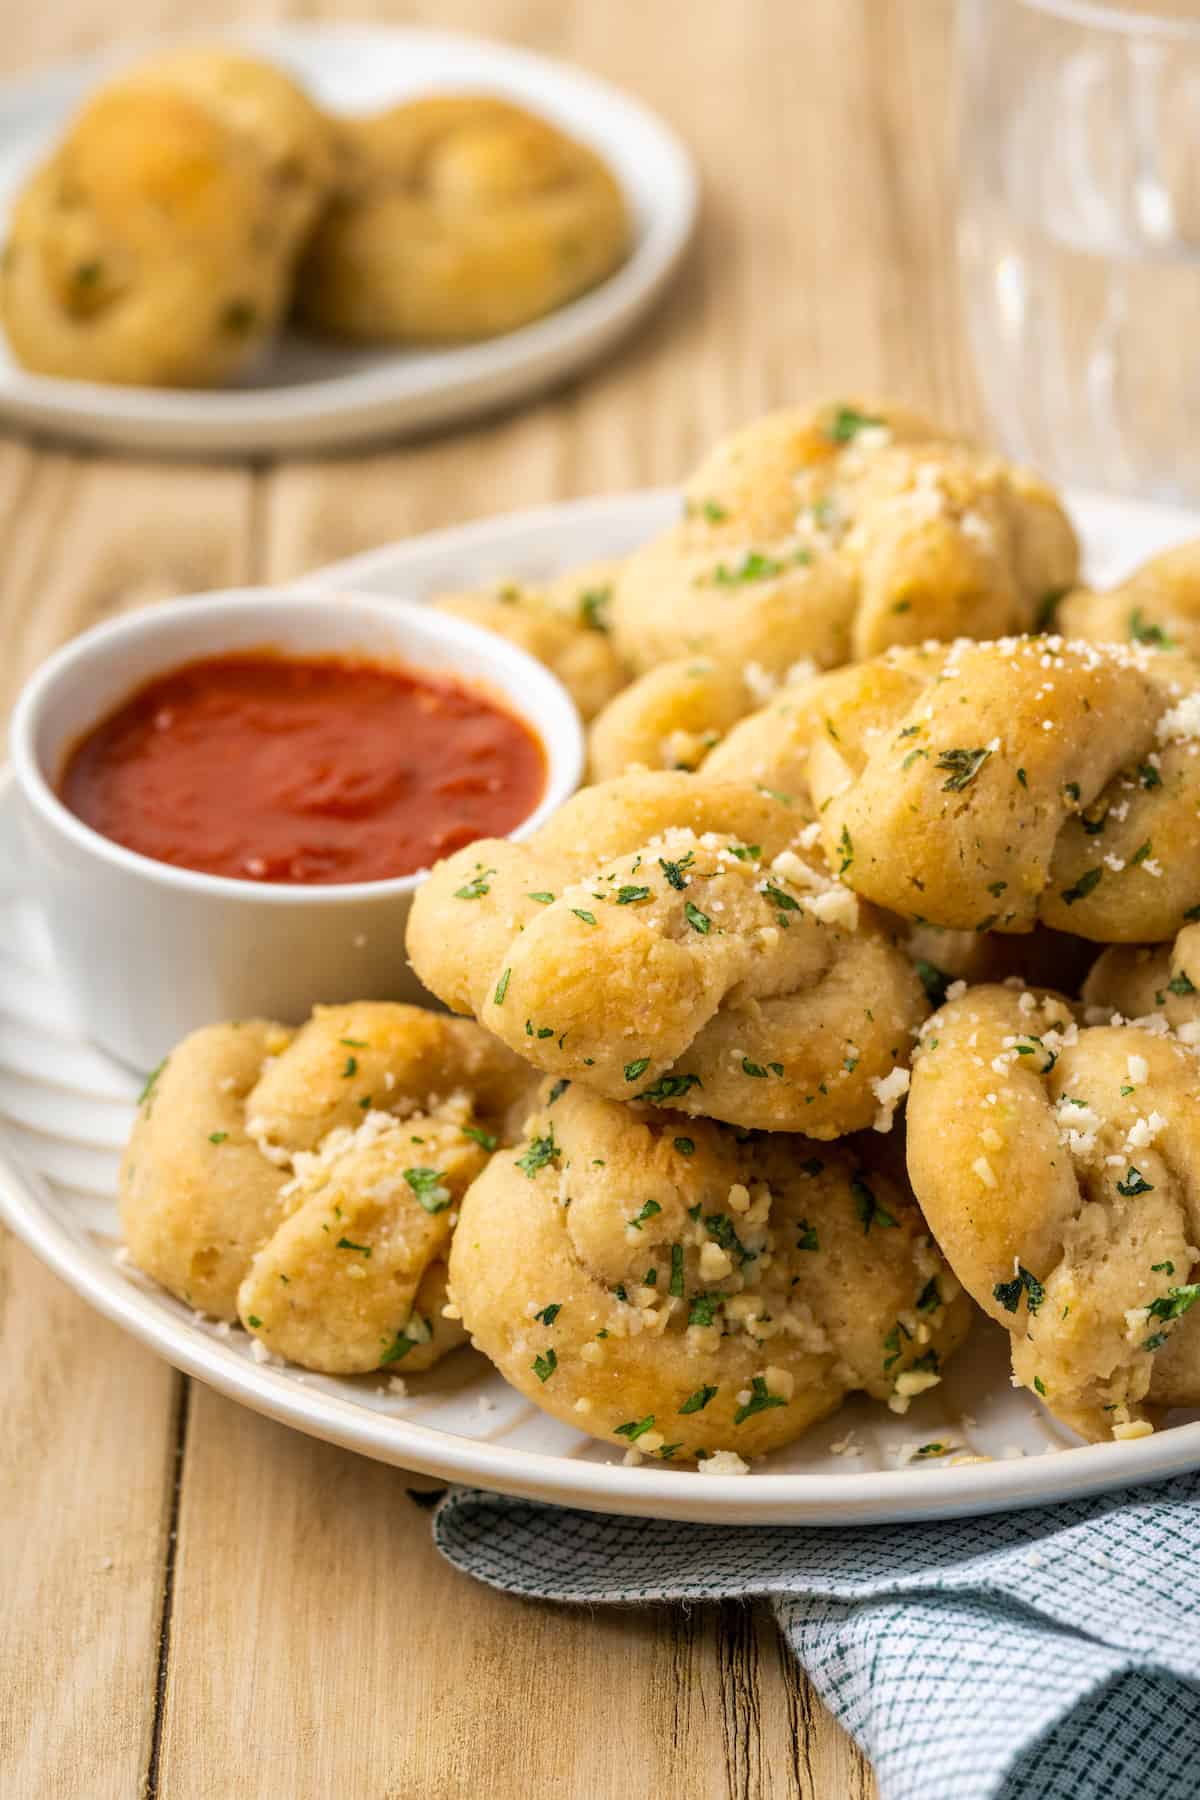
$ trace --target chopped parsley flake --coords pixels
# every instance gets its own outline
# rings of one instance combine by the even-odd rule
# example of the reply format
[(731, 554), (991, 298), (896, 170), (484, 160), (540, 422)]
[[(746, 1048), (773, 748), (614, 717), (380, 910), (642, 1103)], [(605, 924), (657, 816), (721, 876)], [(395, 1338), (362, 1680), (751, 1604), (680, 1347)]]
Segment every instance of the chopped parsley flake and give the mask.
[(481, 871), (467, 884), (455, 891), (455, 897), (464, 900), (474, 900), (482, 897), (490, 892), (490, 886), (487, 880), (488, 876), (496, 873), (495, 869), (486, 869)]
[(749, 1250), (742, 1244), (728, 1215), (721, 1213), (706, 1215), (704, 1222), (708, 1235), (726, 1251), (735, 1255), (742, 1264), (756, 1259), (757, 1253)]
[(688, 1321), (689, 1326), (708, 1326), (712, 1324), (716, 1308), (721, 1302), (722, 1296), (701, 1295), (694, 1298), (689, 1312)]
[(849, 444), (863, 429), (885, 427), (885, 421), (880, 417), (865, 414), (849, 406), (839, 404), (825, 429), (825, 434), (830, 441), (836, 444)]
[(494, 1004), (498, 1005), (503, 1004), (507, 993), (511, 975), (511, 967), (504, 970), (495, 989), (494, 998)]
[(1129, 630), (1131, 639), (1139, 643), (1163, 649), (1174, 648), (1174, 642), (1160, 625), (1145, 622), (1140, 608), (1134, 608), (1129, 618)]
[(679, 1408), (679, 1413), (685, 1415), (693, 1414), (704, 1409), (719, 1391), (717, 1386), (706, 1384), (697, 1389)]
[(648, 886), (626, 885), (619, 888), (616, 898), (616, 903), (622, 905), (632, 904), (649, 898), (651, 890)]
[(624, 1067), (624, 1077), (627, 1082), (634, 1082), (647, 1070), (650, 1060), (647, 1056), (628, 1062)]
[(421, 1206), (430, 1214), (436, 1214), (446, 1209), (451, 1203), (451, 1192), (443, 1185), (441, 1171), (431, 1167), (414, 1167), (403, 1170), (403, 1177)]
[(556, 1351), (550, 1347), (544, 1354), (537, 1355), (533, 1361), (531, 1366), (540, 1381), (544, 1383), (552, 1376), (556, 1369), (558, 1361)]
[(693, 929), (701, 935), (707, 935), (711, 929), (711, 919), (701, 911), (690, 901), (690, 900), (685, 902), (684, 909), (685, 917)]
[(585, 627), (606, 634), (610, 628), (607, 616), (607, 608), (611, 599), (612, 589), (606, 586), (601, 588), (583, 591), (580, 596), (580, 616)]
[(782, 1396), (771, 1394), (767, 1387), (765, 1378), (761, 1376), (754, 1376), (751, 1382), (751, 1397), (749, 1401), (737, 1407), (734, 1416), (734, 1424), (738, 1425), (756, 1414), (774, 1407), (784, 1406), (785, 1402)]
[(431, 1326), (428, 1320), (422, 1318), (414, 1312), (410, 1317), (403, 1331), (398, 1334), (395, 1341), (380, 1358), (381, 1367), (402, 1359), (416, 1346), (430, 1342), (433, 1335)]
[(547, 1106), (553, 1105), (571, 1085), (570, 1078), (560, 1078), (552, 1085), (547, 1098)]
[(937, 1310), (942, 1303), (937, 1277), (933, 1276), (928, 1281), (918, 1297), (916, 1303), (917, 1310), (923, 1312), (932, 1312)]
[(809, 1223), (807, 1219), (801, 1219), (798, 1223), (798, 1235), (796, 1247), (801, 1251), (810, 1252), (818, 1252), (820, 1247), (817, 1229)]
[(630, 1227), (640, 1230), (643, 1223), (662, 1212), (661, 1204), (652, 1199), (648, 1199), (637, 1214), (629, 1220)]
[(655, 1416), (651, 1414), (638, 1421), (629, 1421), (614, 1428), (615, 1435), (624, 1437), (633, 1442), (652, 1429), (655, 1422)]
[(693, 1156), (695, 1149), (694, 1140), (689, 1137), (680, 1136), (673, 1139), (675, 1150), (680, 1154), (687, 1157)]
[(208, 1135), (208, 1141), (215, 1145), (219, 1144), (227, 1140), (229, 1134), (224, 1131), (214, 1131)]
[[(589, 926), (596, 926), (596, 921), (594, 914), (587, 910), (576, 908), (570, 908), (572, 914)], [(552, 1030), (548, 1035), (553, 1035)]]
[(723, 586), (735, 586), (775, 577), (783, 573), (787, 565), (754, 549), (746, 552), (740, 563), (731, 567), (722, 562), (714, 570), (712, 579), (715, 584)]
[(677, 861), (659, 858), (659, 863), (670, 886), (680, 892), (689, 885), (688, 881), (683, 872), (694, 860), (693, 852), (689, 852)]
[(542, 905), (553, 903), (556, 897), (551, 891), (537, 891), (528, 893), (527, 897)]
[(853, 863), (854, 855), (851, 836), (847, 828), (844, 824), (838, 843), (838, 849), (841, 859), (838, 871), (838, 875), (844, 875)]
[(896, 1228), (897, 1220), (880, 1205), (871, 1187), (860, 1174), (853, 1178), (850, 1185), (857, 1215), (863, 1226), (865, 1236), (876, 1223), (882, 1228)]
[(1010, 1281), (998, 1283), (993, 1287), (993, 1297), (1010, 1313), (1016, 1313), (1023, 1290), (1025, 1292), (1029, 1314), (1037, 1314), (1044, 1300), (1045, 1294), (1044, 1286), (1030, 1271), (1019, 1265), (1016, 1274)]
[(1130, 1165), (1123, 1181), (1119, 1180), (1116, 1184), (1117, 1192), (1125, 1197), (1132, 1197), (1153, 1191), (1153, 1184), (1149, 1183), (1135, 1166)]
[(1200, 1283), (1181, 1286), (1169, 1288), (1167, 1296), (1158, 1298), (1147, 1307), (1148, 1316), (1164, 1320), (1175, 1320), (1188, 1311), (1200, 1296)]
[(1168, 991), (1178, 996), (1185, 996), (1195, 994), (1197, 990), (1195, 985), (1185, 971), (1180, 971), (1171, 978), (1167, 984)]
[(560, 1303), (550, 1303), (534, 1314), (535, 1319), (548, 1327), (552, 1325), (562, 1309)]
[(935, 965), (922, 959), (916, 959), (914, 967), (932, 1007), (940, 1007), (944, 1000), (952, 978)]
[(671, 1246), (671, 1271), (668, 1290), (670, 1297), (684, 1298), (684, 1254), (682, 1245), (675, 1244)]
[(943, 791), (962, 791), (975, 780), (980, 770), (992, 753), (987, 747), (972, 749), (952, 749), (941, 753), (936, 760), (935, 768), (949, 772), (948, 777), (943, 784)]
[(694, 1086), (703, 1085), (700, 1077), (691, 1072), (678, 1075), (665, 1075), (637, 1096), (638, 1100), (661, 1104), (684, 1095)]
[(1085, 871), (1071, 887), (1062, 891), (1062, 899), (1069, 906), (1091, 894), (1099, 883), (1103, 872), (1100, 867), (1094, 867)]
[(337, 1249), (348, 1249), (359, 1253), (369, 1259), (371, 1255), (371, 1247), (355, 1242), (344, 1236), (337, 1240)]
[(547, 1135), (533, 1137), (526, 1151), (517, 1161), (516, 1166), (522, 1169), (530, 1180), (542, 1169), (555, 1161), (560, 1151), (555, 1141), (553, 1125)]
[(760, 891), (778, 910), (795, 912), (800, 910), (799, 903), (792, 897), (771, 883), (765, 883)]
[(157, 1082), (165, 1067), (168, 1059), (164, 1058), (148, 1075), (138, 1097), (137, 1104), (141, 1105), (147, 1100), (153, 1091)]

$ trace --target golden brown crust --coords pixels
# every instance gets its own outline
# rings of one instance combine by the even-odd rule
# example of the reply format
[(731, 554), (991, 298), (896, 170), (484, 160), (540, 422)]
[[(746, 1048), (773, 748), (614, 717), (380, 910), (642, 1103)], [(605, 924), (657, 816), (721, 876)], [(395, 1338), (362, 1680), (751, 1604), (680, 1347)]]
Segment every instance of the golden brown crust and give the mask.
[(547, 666), (566, 687), (586, 723), (628, 684), (629, 673), (613, 645), (606, 618), (618, 563), (600, 562), (578, 568), (542, 584), (503, 580), (483, 589), (437, 596), (435, 606), (480, 625), (513, 642)]
[(456, 1011), (467, 1012), (548, 1073), (577, 1079), (614, 1099), (643, 1099), (747, 1126), (829, 1137), (870, 1125), (885, 1104), (876, 1089), (906, 1065), (911, 1031), (926, 1010), (923, 992), (910, 964), (869, 908), (791, 846), (804, 829), (803, 814), (747, 784), (707, 782), (683, 774), (647, 773), (585, 788), (527, 843), (485, 840), (439, 864), (414, 899), (407, 948), (420, 978)]
[(858, 403), (768, 414), (718, 445), (685, 487), (685, 515), (674, 527), (630, 558), (617, 585), (613, 616), (618, 646), (637, 671), (686, 655), (709, 654), (738, 669), (752, 663), (778, 675), (802, 659), (828, 669), (900, 645), (967, 635), (980, 638), (1033, 628), (1046, 594), (1071, 586), (1079, 558), (1074, 533), (1053, 492), (1027, 472), (977, 452), (901, 408)]
[(628, 255), (632, 229), (620, 186), (599, 156), (547, 121), (505, 101), (486, 96), (450, 95), (418, 100), (343, 126), (346, 166), (340, 189), (311, 243), (299, 285), (300, 308), (310, 325), (341, 338), (363, 342), (452, 342), (508, 332), (566, 303), (609, 275)]
[(259, 352), (286, 308), (294, 260), (332, 178), (332, 137), (321, 114), (292, 82), (269, 65), (216, 52), (182, 50), (126, 73), (93, 96), (72, 124), (61, 144), (24, 187), (14, 208), (0, 293), (0, 315), (14, 352), (27, 367), (59, 376), (127, 384), (207, 386), (232, 378)]
[(1190, 1312), (1200, 1239), (1200, 1061), (1193, 1050), (1163, 1031), (1133, 1026), (1078, 1028), (1069, 1005), (1054, 995), (993, 986), (977, 988), (949, 1003), (927, 1023), (914, 1068), (908, 1111), (908, 1164), (914, 1190), (952, 1269), (977, 1302), (1012, 1334), (1014, 1374), (1061, 1419), (1088, 1438), (1134, 1435), (1155, 1421), (1164, 1406), (1200, 1402), (1200, 1330)]
[(755, 687), (745, 673), (709, 657), (691, 656), (662, 664), (643, 673), (613, 699), (594, 720), (589, 735), (589, 767), (592, 780), (603, 781), (638, 768), (694, 771), (700, 768), (727, 732), (758, 704)]
[(1069, 644), (1051, 637), (900, 651), (829, 675), (742, 722), (713, 754), (704, 772), (804, 787), (821, 820), (826, 855), (856, 892), (897, 914), (958, 930), (1025, 932), (1036, 922), (1099, 942), (1170, 938), (1200, 899), (1200, 870), (1192, 850), (1200, 787), (1200, 670), (1185, 659), (1136, 646)]
[(1200, 538), (1158, 554), (1140, 566), (1122, 584), (1104, 592), (1081, 587), (1064, 598), (1055, 611), (1055, 628), (1065, 636), (1093, 641), (1135, 642), (1161, 648), (1175, 648), (1200, 661)]
[(1098, 959), (1084, 984), (1082, 997), (1089, 1010), (1089, 1019), (1116, 1014), (1128, 1020), (1163, 1021), (1187, 1042), (1200, 1042), (1200, 924), (1192, 923), (1181, 930), (1173, 942), (1150, 946), (1120, 945), (1107, 949)]
[(319, 1009), (298, 1032), (261, 1020), (209, 1027), (193, 1034), (174, 1050), (146, 1091), (122, 1165), (119, 1190), (122, 1222), (131, 1261), (186, 1303), (219, 1319), (239, 1320), (269, 1349), (309, 1368), (348, 1374), (393, 1365), (407, 1373), (428, 1367), (463, 1338), (456, 1322), (441, 1315), (446, 1256), (459, 1200), (497, 1142), (511, 1138), (527, 1107), (531, 1072), (476, 1026), (405, 1005), (367, 1002)]
[(646, 1116), (572, 1086), (548, 1089), (520, 1147), (498, 1154), (467, 1196), (451, 1255), (452, 1293), (475, 1343), (526, 1397), (565, 1422), (619, 1446), (669, 1460), (722, 1451), (755, 1457), (792, 1440), (859, 1388), (903, 1411), (912, 1395), (937, 1383), (942, 1361), (965, 1335), (970, 1309), (932, 1244), (908, 1193), (882, 1169), (879, 1139), (851, 1140), (832, 1149), (792, 1136), (742, 1136), (710, 1123), (664, 1114)]

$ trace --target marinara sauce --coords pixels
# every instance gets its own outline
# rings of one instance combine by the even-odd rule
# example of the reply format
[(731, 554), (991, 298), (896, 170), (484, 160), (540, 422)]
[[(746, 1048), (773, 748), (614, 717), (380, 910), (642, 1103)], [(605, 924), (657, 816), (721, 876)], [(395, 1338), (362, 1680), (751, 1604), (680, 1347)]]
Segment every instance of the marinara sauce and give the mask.
[(299, 884), (366, 882), (412, 874), (480, 836), (506, 834), (530, 814), (545, 791), (546, 767), (542, 744), (526, 724), (480, 693), (454, 680), (399, 666), (340, 657), (292, 658), (261, 651), (191, 662), (143, 686), (87, 734), (70, 753), (60, 781), (60, 797), (73, 813), (107, 838), (152, 859), (197, 871), (256, 882)]

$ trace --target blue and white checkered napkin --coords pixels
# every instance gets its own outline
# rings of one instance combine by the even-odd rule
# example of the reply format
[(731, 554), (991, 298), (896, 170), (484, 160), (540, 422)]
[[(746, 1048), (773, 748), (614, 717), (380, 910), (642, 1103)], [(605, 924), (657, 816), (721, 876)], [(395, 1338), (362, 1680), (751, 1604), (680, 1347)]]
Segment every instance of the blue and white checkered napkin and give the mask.
[(593, 1515), (467, 1490), (451, 1491), (434, 1516), (437, 1547), (455, 1566), (491, 1585), (522, 1596), (594, 1604), (770, 1597), (782, 1630), (824, 1700), (874, 1762), (883, 1800), (1195, 1800), (1200, 1793), (1200, 1478), (1188, 1475), (1154, 1487), (1030, 1511), (950, 1521), (843, 1529), (725, 1528)]

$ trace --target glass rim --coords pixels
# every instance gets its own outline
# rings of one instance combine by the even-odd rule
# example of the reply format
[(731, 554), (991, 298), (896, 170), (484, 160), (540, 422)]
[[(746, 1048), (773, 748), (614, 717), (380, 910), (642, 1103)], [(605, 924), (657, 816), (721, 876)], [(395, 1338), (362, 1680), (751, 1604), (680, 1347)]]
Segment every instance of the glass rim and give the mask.
[(1018, 6), (1086, 27), (1130, 36), (1159, 37), (1200, 41), (1200, 18), (1194, 21), (1151, 12), (1134, 12), (1117, 0), (1014, 0)]

